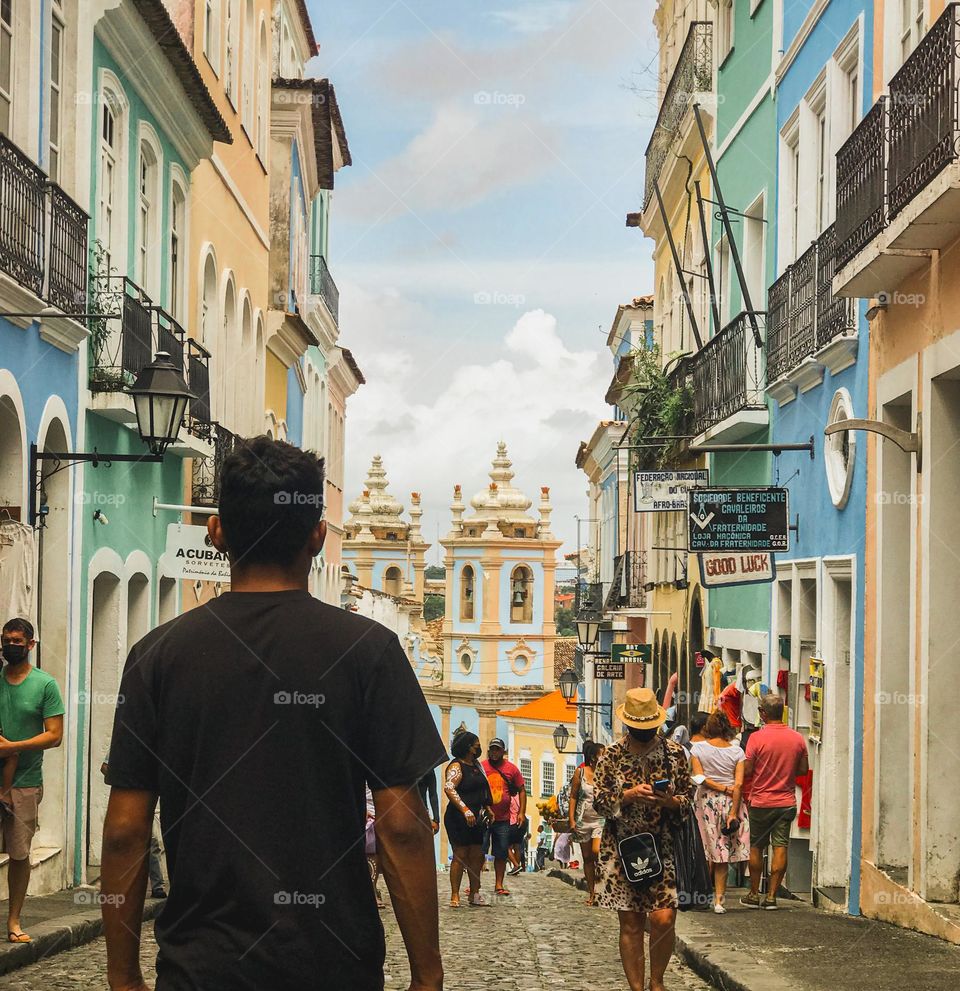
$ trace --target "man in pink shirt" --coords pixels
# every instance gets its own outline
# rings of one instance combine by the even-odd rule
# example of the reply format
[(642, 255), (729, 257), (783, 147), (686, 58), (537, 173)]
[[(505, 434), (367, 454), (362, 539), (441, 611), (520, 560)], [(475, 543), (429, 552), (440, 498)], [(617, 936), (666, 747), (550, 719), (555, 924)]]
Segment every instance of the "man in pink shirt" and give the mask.
[[(787, 868), (790, 825), (796, 817), (796, 778), (808, 772), (808, 754), (805, 740), (800, 734), (783, 723), (784, 702), (778, 695), (763, 696), (760, 706), (761, 729), (751, 735), (746, 748), (745, 777), (750, 779), (750, 871), (751, 891), (740, 902), (750, 908), (777, 909), (776, 895)], [(761, 902), (759, 891), (763, 862), (763, 852), (769, 842), (773, 848), (769, 890)]]

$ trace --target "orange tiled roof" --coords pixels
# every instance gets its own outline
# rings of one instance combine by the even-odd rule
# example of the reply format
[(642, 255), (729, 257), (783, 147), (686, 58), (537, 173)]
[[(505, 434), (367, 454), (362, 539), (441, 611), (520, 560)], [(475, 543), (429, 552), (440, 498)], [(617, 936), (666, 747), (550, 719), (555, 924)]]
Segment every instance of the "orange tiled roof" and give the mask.
[(565, 703), (561, 691), (557, 690), (521, 706), (517, 709), (497, 712), (498, 716), (509, 718), (528, 719), (548, 722), (553, 724), (562, 723), (577, 723), (577, 711), (575, 706)]

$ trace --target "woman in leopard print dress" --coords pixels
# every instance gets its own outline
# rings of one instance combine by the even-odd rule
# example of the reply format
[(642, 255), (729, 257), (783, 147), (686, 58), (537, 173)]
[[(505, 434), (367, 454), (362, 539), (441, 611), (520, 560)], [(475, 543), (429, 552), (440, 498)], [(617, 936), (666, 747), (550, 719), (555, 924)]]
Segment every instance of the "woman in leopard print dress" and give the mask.
[[(674, 931), (678, 901), (673, 831), (685, 815), (691, 814), (693, 790), (684, 748), (663, 737), (658, 731), (667, 716), (650, 689), (631, 689), (616, 714), (628, 731), (623, 738), (606, 749), (595, 770), (595, 809), (606, 818), (598, 864), (598, 905), (619, 912), (621, 958), (631, 991), (644, 991), (644, 934), (647, 920), (650, 924), (651, 991), (665, 991), (663, 977), (674, 946)], [(634, 888), (625, 878), (617, 848), (617, 839), (646, 831), (655, 835), (663, 864), (662, 879), (641, 890)], [(652, 782), (665, 779), (669, 782), (665, 793), (654, 792)]]

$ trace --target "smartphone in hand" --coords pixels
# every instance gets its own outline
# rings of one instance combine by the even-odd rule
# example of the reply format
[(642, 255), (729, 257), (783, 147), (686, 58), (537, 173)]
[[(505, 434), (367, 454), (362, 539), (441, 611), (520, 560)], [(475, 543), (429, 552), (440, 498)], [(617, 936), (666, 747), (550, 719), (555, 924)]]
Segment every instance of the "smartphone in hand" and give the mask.
[(670, 783), (670, 779), (660, 779), (653, 782), (652, 787), (655, 792), (662, 793), (666, 793)]

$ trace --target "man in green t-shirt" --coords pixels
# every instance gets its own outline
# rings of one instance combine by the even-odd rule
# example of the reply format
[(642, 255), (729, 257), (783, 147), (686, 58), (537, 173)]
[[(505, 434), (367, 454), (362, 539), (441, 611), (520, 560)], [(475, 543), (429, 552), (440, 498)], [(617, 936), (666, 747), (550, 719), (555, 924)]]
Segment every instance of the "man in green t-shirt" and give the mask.
[(0, 633), (0, 645), (5, 663), (0, 679), (0, 760), (19, 754), (10, 797), (13, 815), (3, 815), (2, 828), (5, 850), (10, 859), (8, 867), (9, 901), (7, 936), (9, 942), (30, 942), (30, 937), (21, 929), (20, 916), (30, 879), (30, 847), (37, 828), (39, 803), (42, 797), (42, 752), (62, 743), (64, 706), (59, 688), (54, 678), (30, 665), (29, 654), (35, 645), (34, 628), (28, 620), (16, 618), (8, 621)]

